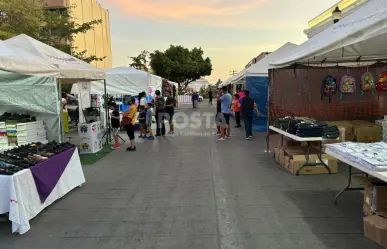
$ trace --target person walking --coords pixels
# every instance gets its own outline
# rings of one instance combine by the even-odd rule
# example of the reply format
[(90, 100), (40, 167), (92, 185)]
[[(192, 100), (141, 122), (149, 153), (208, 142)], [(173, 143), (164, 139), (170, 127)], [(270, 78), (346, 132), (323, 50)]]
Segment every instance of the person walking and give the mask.
[(242, 98), (241, 103), (241, 114), (243, 117), (244, 122), (245, 126), (245, 130), (246, 140), (250, 140), (251, 139), (253, 135), (252, 130), (252, 126), (253, 112), (255, 111), (257, 116), (259, 116), (259, 112), (255, 103), (253, 99), (250, 98), (249, 94), (250, 94), (248, 90), (245, 90), (245, 96)]
[(222, 124), (223, 127), (221, 129), (222, 134), (220, 138), (217, 140), (221, 141), (232, 138), (231, 137), (230, 130), (230, 118), (232, 101), (232, 97), (228, 90), (226, 86), (225, 85), (222, 89), (223, 94), (220, 98), (221, 103), (222, 119), (223, 119)]
[(222, 89), (220, 88), (218, 88), (217, 95), (217, 110), (215, 118), (217, 129), (217, 133), (215, 133), (215, 136), (220, 136), (222, 135), (221, 131), (222, 119), (221, 102), (220, 98), (222, 94)]
[(127, 134), (130, 140), (130, 147), (126, 149), (128, 150), (126, 151), (134, 151), (136, 150), (135, 141), (135, 137), (134, 132), (136, 120), (137, 112), (137, 107), (135, 103), (136, 101), (134, 97), (130, 97), (128, 103), (129, 107), (123, 114), (123, 118), (122, 122), (127, 132)]
[(164, 136), (166, 132), (164, 120), (165, 118), (165, 101), (163, 96), (161, 96), (161, 92), (158, 90), (156, 90), (155, 94), (156, 96), (155, 101), (155, 105), (156, 113), (155, 111), (156, 125), (156, 135), (157, 137)]
[(209, 104), (212, 105), (213, 103), (212, 104), (213, 98), (213, 93), (211, 89), (208, 93), (209, 99)]
[(192, 93), (191, 97), (192, 101), (193, 109), (195, 108), (195, 102), (194, 97), (195, 99), (195, 93)]

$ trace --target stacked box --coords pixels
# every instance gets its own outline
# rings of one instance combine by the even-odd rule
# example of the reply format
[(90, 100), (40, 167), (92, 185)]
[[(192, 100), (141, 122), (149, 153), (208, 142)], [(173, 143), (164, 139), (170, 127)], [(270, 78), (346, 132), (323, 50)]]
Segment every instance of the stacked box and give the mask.
[(382, 141), (386, 143), (387, 143), (387, 120), (376, 120), (375, 123), (379, 125), (380, 125), (382, 131), (381, 140)]
[(364, 216), (363, 222), (364, 220), (364, 234), (367, 238), (383, 247), (383, 248), (387, 248), (387, 219), (384, 217), (376, 215), (365, 217)]
[[(276, 153), (276, 159), (278, 163), (292, 174), (296, 174), (299, 169), (306, 163), (306, 148), (302, 147), (294, 147), (284, 146), (280, 148), (277, 148)], [(328, 173), (327, 169), (323, 166), (306, 166), (298, 173), (301, 175), (307, 175), (326, 174)], [(324, 163), (328, 166), (333, 174), (338, 172), (338, 160), (326, 154), (322, 154), (322, 159)], [(316, 163), (320, 161), (315, 151), (310, 156), (309, 163)]]
[(17, 144), (18, 146), (32, 143), (36, 142), (47, 143), (47, 136), (43, 121), (35, 121), (37, 122), (21, 123), (20, 123), (16, 125), (17, 131)]
[(79, 144), (81, 154), (90, 154), (99, 152), (102, 148), (103, 140), (102, 142), (103, 132), (102, 126), (100, 121), (96, 121), (98, 122), (90, 123), (91, 124), (83, 123), (78, 125), (78, 133), (81, 139), (80, 146)]

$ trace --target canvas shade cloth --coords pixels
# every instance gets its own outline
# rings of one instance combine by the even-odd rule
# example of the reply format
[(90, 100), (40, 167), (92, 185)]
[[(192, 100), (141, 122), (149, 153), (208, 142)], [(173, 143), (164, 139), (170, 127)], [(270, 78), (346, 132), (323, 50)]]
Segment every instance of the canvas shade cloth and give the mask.
[(53, 65), (37, 56), (34, 55), (17, 47), (10, 46), (3, 41), (0, 41), (0, 70), (11, 72), (23, 75), (40, 76), (54, 76), (59, 74), (58, 69)]
[(375, 61), (387, 58), (387, 48), (385, 45), (387, 41), (387, 1), (383, 0), (370, 0), (357, 10), (345, 17), (337, 23), (329, 27), (294, 49), (290, 55), (272, 62), (271, 65), (274, 68), (284, 68), (296, 63), (305, 64), (331, 64), (365, 61), (363, 62)]
[(59, 72), (59, 74), (57, 77), (61, 83), (74, 83), (83, 80), (100, 80), (105, 78), (105, 74), (103, 70), (97, 68), (89, 64), (70, 55), (32, 38), (23, 34), (4, 41), (4, 43), (10, 46), (16, 47), (36, 56), (40, 57), (43, 60), (50, 64), (55, 66)]

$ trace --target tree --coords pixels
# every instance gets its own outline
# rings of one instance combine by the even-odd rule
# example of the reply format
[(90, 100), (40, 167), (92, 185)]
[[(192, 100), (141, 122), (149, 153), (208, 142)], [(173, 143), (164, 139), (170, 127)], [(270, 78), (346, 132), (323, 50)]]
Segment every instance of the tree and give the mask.
[(158, 50), (150, 54), (150, 65), (154, 72), (161, 77), (166, 78), (179, 84), (179, 90), (181, 91), (187, 88), (188, 85), (192, 82), (199, 79), (204, 76), (209, 76), (212, 71), (212, 64), (210, 58), (203, 58), (203, 50), (200, 48), (194, 48), (190, 50), (181, 46), (175, 46), (171, 45), (166, 51), (162, 52)]
[[(87, 50), (77, 51), (77, 47), (73, 46), (74, 39), (77, 34), (85, 33), (93, 29), (95, 25), (102, 23), (102, 20), (94, 20), (90, 22), (79, 24), (72, 14), (75, 5), (65, 8), (55, 10), (47, 8), (43, 0), (4, 0), (0, 2), (0, 39), (4, 40), (21, 34), (25, 34), (40, 41), (71, 55), (88, 63), (95, 61), (102, 61), (106, 58), (100, 58), (94, 55), (89, 54)], [(63, 91), (69, 91), (72, 87), (69, 85), (62, 85)]]
[(130, 66), (139, 70), (142, 70), (147, 72), (149, 71), (147, 66), (148, 62), (148, 58), (149, 52), (145, 50), (138, 55), (139, 56), (134, 57), (130, 57), (132, 61), (132, 62), (130, 65)]
[(222, 82), (221, 78), (220, 80), (219, 78), (216, 84), (215, 83), (216, 87), (217, 89)]
[(86, 23), (78, 24), (76, 19), (72, 17), (72, 10), (76, 7), (75, 5), (57, 10), (47, 8), (43, 0), (8, 0), (6, 1), (0, 1), (0, 9), (3, 14), (0, 18), (0, 39), (4, 40), (21, 34), (25, 34), (82, 60), (89, 63), (95, 61), (101, 61), (105, 58), (98, 58), (97, 56), (88, 54), (87, 50), (81, 51), (77, 51), (77, 47), (73, 47), (73, 43), (76, 35), (92, 30), (94, 26), (100, 24), (103, 20), (94, 20)]

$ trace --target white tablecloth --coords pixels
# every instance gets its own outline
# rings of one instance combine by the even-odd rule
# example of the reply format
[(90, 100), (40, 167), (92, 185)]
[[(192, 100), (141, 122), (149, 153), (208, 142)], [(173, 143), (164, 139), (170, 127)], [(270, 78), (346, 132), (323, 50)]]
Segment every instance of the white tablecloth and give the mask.
[(41, 202), (39, 196), (32, 174), (30, 170), (23, 170), (11, 176), (0, 175), (0, 215), (9, 212), (9, 218), (12, 223), (12, 232), (18, 232), (22, 234), (26, 233), (30, 228), (29, 220), (30, 220), (36, 216), (45, 208), (68, 193), (73, 189), (85, 183), (85, 179), (77, 149), (76, 149), (66, 168), (61, 177), (49, 196), (43, 204)]

